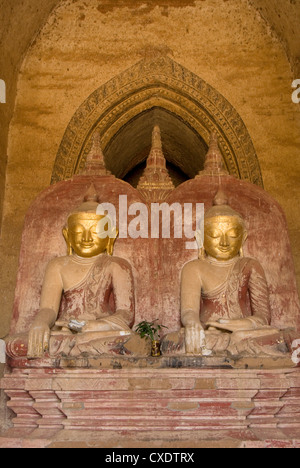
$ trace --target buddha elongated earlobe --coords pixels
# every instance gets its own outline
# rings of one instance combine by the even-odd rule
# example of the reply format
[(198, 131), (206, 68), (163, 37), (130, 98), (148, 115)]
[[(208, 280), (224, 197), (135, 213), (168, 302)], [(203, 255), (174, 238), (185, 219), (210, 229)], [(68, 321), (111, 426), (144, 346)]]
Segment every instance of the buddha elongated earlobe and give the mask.
[(73, 254), (73, 251), (70, 243), (68, 243), (67, 246), (67, 255), (70, 256)]
[(199, 257), (200, 259), (204, 259), (206, 256), (205, 250), (203, 246), (200, 250), (199, 248)]
[(244, 257), (244, 244), (246, 241), (248, 237), (248, 233), (245, 229), (243, 237), (243, 243), (239, 252), (240, 256), (240, 257)]
[(71, 256), (73, 252), (71, 244), (69, 241), (68, 234), (68, 229), (64, 228), (63, 230), (63, 234), (65, 241), (67, 245), (67, 255), (70, 256)]
[(117, 238), (119, 233), (117, 228), (112, 228), (110, 234), (110, 235), (107, 246), (107, 254), (111, 256), (113, 255), (114, 243), (115, 245), (116, 238)]
[(111, 256), (113, 255), (114, 241), (113, 239), (109, 239), (107, 247), (107, 254)]
[[(201, 258), (205, 258), (206, 254), (205, 255), (205, 250), (203, 242), (204, 241), (203, 236), (204, 238), (203, 233), (201, 230), (197, 230), (195, 234), (195, 237), (199, 251), (198, 249), (198, 256), (201, 260)], [(204, 231), (204, 226), (203, 229)]]

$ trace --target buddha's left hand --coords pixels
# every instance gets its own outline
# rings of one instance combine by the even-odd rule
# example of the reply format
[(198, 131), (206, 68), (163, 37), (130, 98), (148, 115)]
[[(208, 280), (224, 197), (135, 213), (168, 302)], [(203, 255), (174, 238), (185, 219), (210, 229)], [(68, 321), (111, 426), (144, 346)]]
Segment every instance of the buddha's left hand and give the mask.
[(98, 320), (83, 321), (81, 322), (76, 320), (72, 320), (69, 322), (61, 321), (57, 321), (54, 325), (61, 327), (66, 327), (73, 331), (74, 331), (78, 333), (83, 333), (101, 331), (111, 331), (112, 327), (106, 322), (101, 320), (96, 321)]
[(208, 321), (207, 326), (211, 326), (216, 328), (233, 332), (245, 330), (251, 330), (253, 329), (253, 325), (251, 321), (246, 319), (220, 319), (219, 321), (215, 322), (209, 322)]
[(81, 331), (82, 331), (82, 333), (90, 332), (105, 331), (111, 331), (112, 329), (112, 327), (107, 322), (100, 320), (90, 320), (92, 321), (87, 321), (85, 325), (83, 327)]

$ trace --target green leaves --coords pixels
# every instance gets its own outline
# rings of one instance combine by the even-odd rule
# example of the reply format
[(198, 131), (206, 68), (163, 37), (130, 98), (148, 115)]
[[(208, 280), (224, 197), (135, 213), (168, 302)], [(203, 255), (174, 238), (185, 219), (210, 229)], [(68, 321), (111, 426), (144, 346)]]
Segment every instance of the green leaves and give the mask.
[(143, 321), (138, 324), (135, 329), (138, 334), (143, 338), (147, 337), (151, 339), (153, 341), (158, 340), (160, 337), (159, 333), (162, 328), (169, 328), (165, 326), (160, 324), (158, 324), (154, 323), (158, 321), (158, 319), (157, 319), (151, 322)]

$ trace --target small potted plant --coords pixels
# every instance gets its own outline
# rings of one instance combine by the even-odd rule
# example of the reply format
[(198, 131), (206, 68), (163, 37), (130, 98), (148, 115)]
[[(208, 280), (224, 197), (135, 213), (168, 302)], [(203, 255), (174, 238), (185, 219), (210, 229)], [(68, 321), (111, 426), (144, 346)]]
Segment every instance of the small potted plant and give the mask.
[(151, 356), (156, 357), (160, 356), (161, 355), (160, 350), (160, 336), (159, 332), (160, 332), (162, 328), (168, 328), (163, 325), (159, 324), (156, 323), (158, 319), (155, 320), (151, 322), (145, 321), (140, 322), (136, 327), (136, 331), (140, 336), (142, 338), (148, 338), (152, 341), (152, 345)]

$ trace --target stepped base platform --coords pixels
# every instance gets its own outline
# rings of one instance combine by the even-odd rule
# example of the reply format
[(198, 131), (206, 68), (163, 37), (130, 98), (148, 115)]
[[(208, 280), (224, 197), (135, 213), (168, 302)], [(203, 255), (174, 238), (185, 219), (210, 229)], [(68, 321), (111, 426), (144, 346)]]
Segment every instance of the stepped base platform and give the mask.
[(166, 448), (205, 447), (279, 447), (300, 448), (300, 368), (247, 369), (195, 367), (160, 367), (84, 368), (70, 366), (66, 368), (8, 368), (1, 382), (1, 387), (9, 399), (7, 406), (16, 414), (12, 421), (13, 427), (0, 436), (0, 447), (98, 447), (109, 448), (162, 447)]

